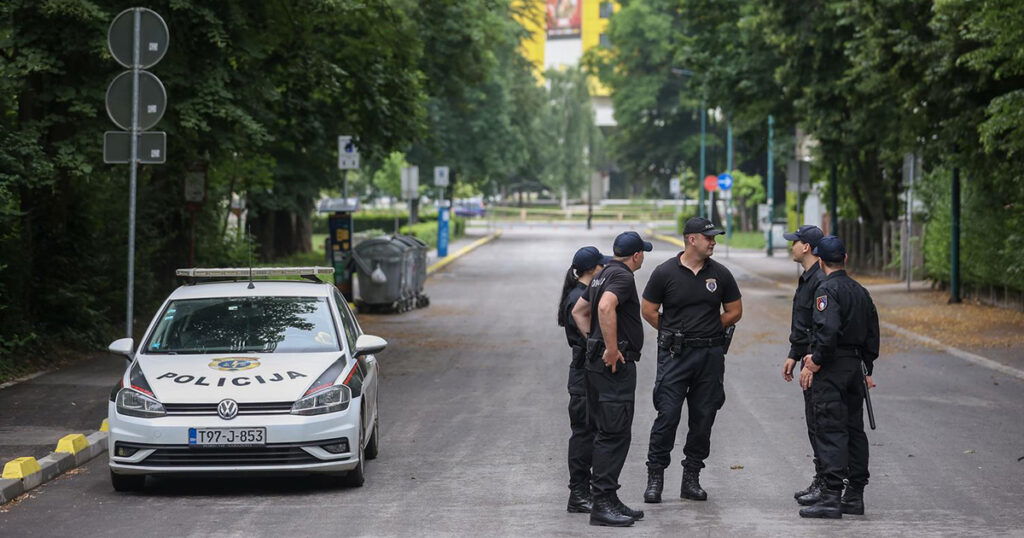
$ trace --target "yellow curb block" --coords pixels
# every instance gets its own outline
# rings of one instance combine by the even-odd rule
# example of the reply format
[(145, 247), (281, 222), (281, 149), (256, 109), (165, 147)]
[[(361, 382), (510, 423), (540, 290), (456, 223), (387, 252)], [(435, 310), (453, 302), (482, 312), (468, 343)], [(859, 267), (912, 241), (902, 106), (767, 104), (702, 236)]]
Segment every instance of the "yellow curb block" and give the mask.
[(58, 442), (55, 452), (64, 453), (76, 454), (88, 447), (88, 442), (85, 436), (81, 434), (70, 434), (61, 438)]
[(661, 241), (666, 242), (685, 248), (686, 244), (681, 240), (677, 238), (670, 236), (659, 234), (649, 231), (649, 235), (655, 239)]
[(5, 464), (2, 476), (3, 479), (22, 479), (31, 474), (40, 472), (41, 470), (39, 463), (34, 457), (21, 457), (10, 461)]
[(99, 431), (108, 432), (109, 432), (109, 424), (108, 419), (103, 419), (100, 426)]
[(479, 247), (496, 239), (501, 236), (501, 231), (499, 230), (468, 245), (452, 255), (436, 262), (427, 268), (427, 275), (429, 276), (445, 267), (449, 264)]

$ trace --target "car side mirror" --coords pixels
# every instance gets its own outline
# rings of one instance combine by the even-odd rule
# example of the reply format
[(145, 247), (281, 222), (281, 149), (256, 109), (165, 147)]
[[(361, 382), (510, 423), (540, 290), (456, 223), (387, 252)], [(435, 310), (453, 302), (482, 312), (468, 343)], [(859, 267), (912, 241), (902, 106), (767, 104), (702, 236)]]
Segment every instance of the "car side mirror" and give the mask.
[(382, 338), (376, 336), (363, 334), (357, 338), (355, 349), (355, 357), (359, 357), (365, 355), (374, 354), (383, 351), (387, 346), (387, 342)]
[(108, 350), (113, 353), (123, 355), (130, 360), (133, 358), (134, 350), (134, 342), (133, 338), (121, 338), (113, 342), (108, 346)]

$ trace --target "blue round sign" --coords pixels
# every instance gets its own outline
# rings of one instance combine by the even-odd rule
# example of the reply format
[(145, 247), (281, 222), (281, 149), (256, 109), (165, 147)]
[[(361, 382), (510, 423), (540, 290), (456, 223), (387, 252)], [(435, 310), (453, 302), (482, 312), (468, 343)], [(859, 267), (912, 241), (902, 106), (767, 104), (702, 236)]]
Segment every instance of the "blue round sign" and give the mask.
[(733, 184), (733, 178), (729, 173), (723, 173), (718, 176), (718, 185), (720, 190), (726, 191), (730, 190)]

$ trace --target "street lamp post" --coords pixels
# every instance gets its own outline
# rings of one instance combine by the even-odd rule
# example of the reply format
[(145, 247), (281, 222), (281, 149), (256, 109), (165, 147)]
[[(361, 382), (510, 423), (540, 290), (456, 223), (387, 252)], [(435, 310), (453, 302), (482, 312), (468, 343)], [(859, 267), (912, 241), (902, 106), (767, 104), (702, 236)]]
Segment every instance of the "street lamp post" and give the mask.
[[(731, 119), (727, 124), (727, 173), (731, 175), (733, 171), (733, 136), (731, 123)], [(731, 239), (732, 235), (732, 191), (731, 189), (726, 192), (727, 197), (726, 210), (726, 237)]]
[(705, 217), (705, 190), (703, 184), (706, 173), (706, 104), (702, 98), (700, 106), (700, 126), (701, 130), (700, 139), (700, 172), (698, 178), (699, 206), (699, 216)]
[(767, 248), (767, 254), (769, 257), (773, 256), (773, 246), (772, 241), (774, 222), (774, 186), (773, 137), (774, 119), (772, 115), (768, 115), (767, 166), (767, 187), (768, 221), (768, 234), (766, 242)]

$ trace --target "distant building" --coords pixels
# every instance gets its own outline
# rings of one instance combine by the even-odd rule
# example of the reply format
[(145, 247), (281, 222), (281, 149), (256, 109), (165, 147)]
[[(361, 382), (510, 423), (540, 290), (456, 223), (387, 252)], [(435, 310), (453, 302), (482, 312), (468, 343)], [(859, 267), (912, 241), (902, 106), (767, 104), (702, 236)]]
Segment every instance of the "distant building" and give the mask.
[[(596, 0), (512, 0), (520, 14), (519, 21), (531, 35), (521, 43), (521, 52), (534, 66), (537, 79), (543, 81), (543, 72), (548, 69), (575, 66), (579, 64), (584, 54), (591, 50), (609, 47), (607, 28), (610, 17), (619, 9), (618, 2)], [(605, 128), (616, 126), (609, 90), (594, 77), (590, 82), (590, 90), (594, 106), (597, 126)]]

